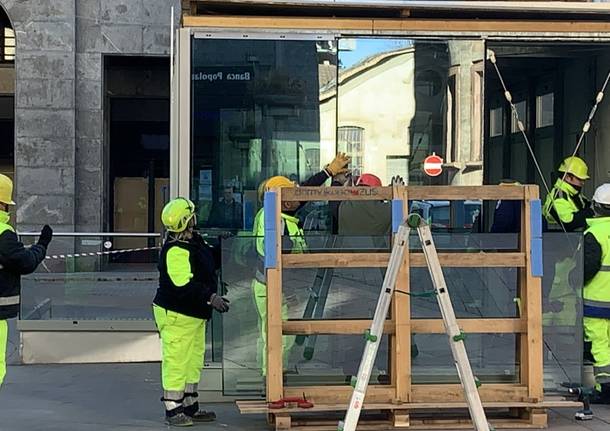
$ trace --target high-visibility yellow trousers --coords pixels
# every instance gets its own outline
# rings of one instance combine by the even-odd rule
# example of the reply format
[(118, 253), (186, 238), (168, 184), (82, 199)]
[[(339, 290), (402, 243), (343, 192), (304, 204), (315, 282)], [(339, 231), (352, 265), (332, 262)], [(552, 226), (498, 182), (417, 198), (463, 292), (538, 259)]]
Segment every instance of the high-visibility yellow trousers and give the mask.
[[(252, 289), (258, 315), (259, 336), (257, 342), (257, 362), (261, 368), (262, 375), (266, 377), (267, 367), (267, 286), (255, 279), (252, 283)], [(283, 344), (283, 359), (284, 367), (286, 367), (290, 352), (295, 343), (295, 336), (283, 336), (282, 342)], [(282, 319), (287, 321), (288, 315), (288, 304), (282, 303)]]
[(610, 319), (584, 317), (583, 322), (585, 333), (585, 340), (591, 342), (591, 353), (594, 359), (594, 372), (598, 391), (603, 383), (610, 383)]
[(162, 385), (164, 392), (164, 398), (172, 400), (179, 400), (184, 396), (185, 388), (199, 383), (204, 362), (205, 346), (205, 334), (206, 320), (200, 319), (188, 316), (154, 305), (153, 310), (156, 324), (159, 331), (162, 343)]
[(8, 335), (8, 324), (7, 320), (0, 320), (0, 386), (2, 385), (4, 378), (6, 374), (6, 351)]

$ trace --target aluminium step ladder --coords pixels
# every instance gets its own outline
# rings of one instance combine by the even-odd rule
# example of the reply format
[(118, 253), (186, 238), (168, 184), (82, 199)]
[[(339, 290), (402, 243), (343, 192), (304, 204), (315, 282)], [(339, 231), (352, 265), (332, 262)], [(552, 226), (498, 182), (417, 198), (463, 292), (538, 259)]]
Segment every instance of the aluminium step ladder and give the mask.
[(465, 334), (459, 328), (448, 292), (443, 273), (429, 227), (418, 214), (410, 214), (405, 225), (405, 222), (399, 227), (390, 256), (386, 274), (370, 330), (365, 333), (366, 344), (357, 377), (351, 381), (354, 389), (344, 421), (339, 423), (339, 431), (355, 431), (357, 425), (382, 335), (384, 325), (392, 298), (398, 274), (405, 251), (408, 246), (410, 230), (417, 229), (434, 288), (433, 294), (436, 296), (441, 313), (460, 381), (463, 387), (471, 418), (476, 431), (489, 431), (493, 429), (488, 423), (478, 392), (479, 381), (474, 377), (464, 345)]

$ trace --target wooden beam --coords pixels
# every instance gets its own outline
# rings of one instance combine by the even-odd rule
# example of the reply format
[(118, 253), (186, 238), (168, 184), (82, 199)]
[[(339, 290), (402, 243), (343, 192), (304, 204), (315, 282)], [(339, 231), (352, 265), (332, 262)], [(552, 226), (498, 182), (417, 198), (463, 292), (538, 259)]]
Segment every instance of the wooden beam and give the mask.
[(519, 287), (521, 304), (523, 309), (523, 317), (527, 322), (527, 332), (521, 336), (519, 345), (521, 350), (520, 355), (520, 373), (522, 382), (528, 386), (530, 399), (534, 401), (543, 399), (543, 350), (542, 317), (542, 293), (541, 278), (532, 276), (530, 255), (531, 249), (531, 226), (530, 222), (531, 210), (531, 200), (539, 198), (538, 186), (527, 185), (526, 190), (526, 199), (522, 208), (521, 250), (525, 252), (526, 260), (526, 267), (520, 270), (520, 283)]
[[(458, 324), (463, 331), (467, 334), (473, 334), (477, 333), (481, 334), (492, 333), (490, 334), (505, 333), (525, 333), (527, 329), (527, 323), (524, 319), (498, 318), (493, 318), (485, 319), (458, 319)], [(446, 333), (442, 319), (413, 319), (411, 322), (411, 329), (412, 333), (417, 334), (429, 333), (430, 334), (437, 334)]]
[[(386, 267), (389, 259), (389, 253), (307, 253), (303, 254), (282, 254), (282, 263), (285, 268), (363, 268)], [(517, 252), (500, 252), (496, 253), (475, 252), (471, 253), (438, 253), (442, 267), (472, 267), (476, 268), (495, 267), (505, 267), (512, 268), (525, 266), (525, 254)], [(426, 267), (425, 256), (420, 252), (410, 254), (410, 267)]]
[[(404, 412), (423, 410), (452, 409), (464, 409), (468, 408), (468, 404), (464, 402), (445, 403), (441, 401), (436, 402), (416, 403), (365, 403), (362, 408), (364, 410), (386, 410)], [(489, 409), (526, 408), (540, 409), (553, 408), (582, 408), (582, 403), (577, 401), (563, 400), (545, 400), (539, 403), (516, 401), (502, 402), (483, 402), (484, 407)], [(270, 411), (266, 402), (258, 400), (245, 400), (236, 402), (238, 408), (241, 414), (264, 414)], [(347, 409), (347, 403), (325, 404), (316, 403), (313, 408), (306, 410), (311, 412), (341, 411)], [(283, 413), (303, 413), (303, 409), (293, 405), (289, 405), (282, 409), (273, 409), (272, 412)]]
[(361, 200), (388, 200), (392, 199), (392, 187), (296, 187), (294, 188), (287, 188), (282, 191), (282, 199), (285, 201), (336, 201)]
[[(363, 334), (372, 324), (372, 320), (332, 320), (292, 320), (283, 322), (283, 335), (306, 335), (323, 334), (330, 335), (353, 334)], [(502, 333), (525, 333), (527, 329), (527, 323), (524, 319), (500, 318), (483, 318), (479, 319), (458, 319), (458, 323), (465, 333), (489, 333), (493, 334)], [(445, 334), (444, 325), (442, 319), (411, 319), (410, 324), (410, 333), (419, 334)], [(384, 334), (396, 334), (395, 320), (387, 320), (384, 329)], [(400, 308), (400, 313), (392, 315), (400, 315), (406, 309)]]
[[(525, 254), (516, 252), (500, 252), (496, 253), (476, 252), (471, 253), (438, 253), (440, 263), (444, 267), (484, 268), (489, 267), (506, 267), (510, 268), (523, 267), (525, 264)], [(426, 262), (423, 253), (411, 253), (411, 267), (426, 267)]]
[[(410, 292), (410, 252), (407, 238), (407, 244), (397, 279), (392, 302), (391, 315), (395, 325), (395, 333), (390, 340), (390, 375), (392, 385), (396, 387), (396, 402), (409, 402), (411, 394), (411, 312), (410, 297), (403, 292)], [(402, 213), (404, 218), (408, 216), (409, 206), (408, 187), (393, 187), (394, 197), (402, 202)], [(408, 424), (408, 415), (394, 418), (394, 423)]]
[(379, 31), (388, 32), (462, 32), (487, 33), (518, 33), (522, 32), (533, 33), (605, 33), (610, 32), (610, 22), (598, 21), (510, 20), (476, 19), (417, 19), (413, 18), (393, 19), (350, 18), (309, 17), (243, 16), (235, 15), (207, 15), (203, 16), (184, 16), (183, 21), (185, 27), (253, 29), (302, 30), (315, 30), (360, 31), (366, 34), (372, 34)]
[(276, 268), (271, 268), (266, 270), (267, 283), (267, 344), (266, 342), (267, 351), (262, 353), (267, 355), (266, 391), (267, 401), (275, 401), (281, 399), (283, 394), (283, 346), (282, 327), (283, 325), (281, 311), (282, 307), (282, 263), (280, 258), (282, 251), (282, 220), (280, 216), (281, 206), (281, 190), (276, 188), (276, 213), (275, 217), (276, 241), (275, 245), (277, 260)]
[[(354, 389), (348, 385), (342, 386), (321, 386), (285, 387), (284, 393), (286, 397), (301, 397), (304, 395), (315, 404), (343, 404), (347, 405)], [(368, 385), (365, 402), (376, 403), (392, 403), (395, 396), (395, 388), (390, 385)]]
[(358, 268), (381, 267), (386, 267), (389, 259), (389, 253), (307, 253), (303, 254), (282, 254), (283, 267), (287, 268)]
[(413, 200), (496, 200), (500, 199), (507, 200), (523, 200), (524, 196), (524, 186), (514, 186), (504, 185), (502, 186), (409, 186), (409, 197)]
[[(303, 393), (315, 404), (347, 404), (354, 389), (350, 386), (305, 386), (285, 387), (285, 397), (302, 397)], [(439, 403), (439, 399), (444, 403), (465, 403), (463, 388), (460, 384), (418, 384), (412, 386), (412, 403)], [(528, 388), (522, 385), (508, 384), (483, 384), (479, 389), (480, 395), (483, 402), (529, 402), (528, 395)], [(395, 388), (391, 386), (375, 385), (369, 385), (364, 403), (389, 403), (404, 406), (394, 401)]]
[[(316, 320), (314, 321), (308, 320), (284, 321), (283, 326), (283, 334), (288, 335), (307, 335), (322, 334), (331, 335), (354, 334), (362, 334), (371, 327), (372, 320)], [(388, 320), (384, 326), (384, 334), (391, 334), (395, 332), (394, 321)]]

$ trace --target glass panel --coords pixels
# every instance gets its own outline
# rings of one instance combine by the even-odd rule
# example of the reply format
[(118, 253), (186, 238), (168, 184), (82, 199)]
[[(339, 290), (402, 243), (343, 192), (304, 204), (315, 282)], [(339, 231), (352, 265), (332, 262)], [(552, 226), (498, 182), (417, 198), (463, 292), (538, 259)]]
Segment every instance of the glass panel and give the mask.
[[(516, 354), (517, 338), (514, 334), (468, 334), (465, 344), (468, 355), (474, 374), (484, 383), (519, 383), (518, 359)], [(412, 353), (412, 383), (417, 384), (431, 384), (448, 383), (458, 384), (459, 380), (449, 344), (448, 337), (444, 334), (415, 334), (413, 338)]]
[(540, 95), (536, 97), (536, 104), (537, 108), (536, 115), (536, 127), (539, 128), (550, 126), (552, 126), (554, 122), (554, 93), (547, 93), (549, 94)]
[[(581, 382), (582, 356), (582, 313), (578, 286), (582, 285), (582, 252), (578, 245), (581, 240), (580, 234), (544, 234), (545, 272), (543, 286), (545, 388), (551, 391), (559, 391), (562, 382)], [(262, 389), (260, 324), (253, 287), (257, 257), (252, 237), (234, 237), (223, 243), (223, 280), (227, 286), (232, 305), (231, 318), (223, 321), (223, 357), (225, 392), (232, 395), (260, 394)], [(372, 318), (383, 276), (383, 269), (375, 268), (352, 269), (286, 269), (283, 283), (287, 319), (321, 319)], [(518, 270), (513, 268), (443, 268), (457, 318), (511, 318), (519, 316)], [(287, 338), (288, 346), (297, 341), (287, 353), (286, 384), (343, 384), (356, 370), (363, 346), (361, 336), (320, 336)], [(476, 375), (485, 382), (518, 382), (517, 336), (510, 334), (468, 334), (467, 347)], [(458, 382), (446, 337), (442, 334), (415, 334), (413, 341), (413, 383)], [(500, 249), (516, 248), (517, 236), (508, 234), (461, 235), (434, 234), (437, 246), (461, 248), (466, 244), (474, 245), (473, 250), (492, 245)], [(441, 318), (435, 299), (413, 296), (411, 300), (411, 312), (414, 318)], [(351, 250), (361, 250), (365, 247), (382, 248), (388, 246), (387, 238), (351, 238), (330, 237)], [(426, 268), (411, 268), (411, 291), (417, 294), (431, 290), (430, 276)], [(336, 248), (338, 243), (327, 245), (328, 236), (308, 237), (308, 243), (316, 250)], [(384, 349), (377, 362), (377, 374), (387, 373), (387, 354)], [(567, 240), (574, 251), (574, 265), (564, 266)], [(569, 284), (563, 283), (566, 267), (569, 271)], [(412, 238), (412, 248), (419, 248), (416, 238)]]
[[(362, 156), (355, 154), (351, 166), (358, 174), (363, 172), (376, 174), (387, 185), (393, 176), (409, 169), (409, 175), (404, 177), (409, 184), (442, 183), (449, 182), (446, 176), (433, 180), (423, 174), (422, 165), (424, 158), (434, 152), (448, 161), (458, 160), (461, 154), (471, 155), (472, 131), (470, 125), (473, 114), (471, 66), (484, 58), (484, 45), (481, 41), (460, 40), (438, 41), (391, 38), (355, 38), (339, 40), (339, 86), (337, 96), (337, 117), (339, 132), (339, 149), (343, 149), (340, 137), (343, 128), (361, 128), (366, 150)], [(397, 166), (387, 160), (400, 157), (406, 161)]]
[[(523, 123), (525, 130), (527, 130), (527, 102), (525, 101), (515, 102), (515, 108), (517, 112), (519, 120)], [(511, 133), (516, 133), (520, 132), (517, 121), (517, 118), (511, 110)]]
[[(471, 318), (514, 317), (518, 316), (515, 300), (518, 296), (517, 292), (518, 280), (518, 270), (514, 268), (442, 268), (456, 315), (459, 318)], [(411, 290), (413, 295), (411, 299), (411, 313), (413, 318), (441, 318), (440, 311), (435, 297), (417, 297), (425, 293), (433, 291), (430, 275), (427, 268), (411, 268)]]
[(543, 320), (544, 344), (544, 378), (545, 390), (553, 392), (562, 392), (561, 383), (581, 384), (582, 380), (583, 350), (582, 303), (581, 294), (581, 287), (583, 283), (583, 265), (582, 234), (576, 233), (546, 233), (543, 237), (544, 269), (543, 286)]
[(316, 173), (334, 157), (336, 149), (335, 81), (337, 68), (336, 45), (334, 41), (282, 40), (210, 40), (193, 38), (192, 43), (192, 98), (193, 102), (192, 127), (192, 196), (199, 210), (198, 219), (201, 226), (228, 230), (249, 229), (260, 204), (257, 195), (257, 188), (263, 179), (276, 175), (283, 175), (301, 183)]
[[(158, 286), (158, 262), (160, 235), (145, 237), (128, 235), (120, 236), (68, 236), (57, 234), (54, 238), (48, 254), (58, 258), (46, 259), (36, 272), (22, 278), (22, 285), (20, 319), (25, 320), (93, 321), (97, 320), (153, 321), (151, 304)], [(220, 361), (220, 315), (214, 312), (214, 319), (207, 325), (206, 348), (206, 359)], [(26, 245), (34, 244), (38, 235), (21, 235), (21, 241)], [(132, 250), (135, 248), (151, 248), (146, 250)]]
[(504, 132), (504, 122), (503, 107), (498, 107), (490, 110), (490, 137), (494, 137), (501, 136)]

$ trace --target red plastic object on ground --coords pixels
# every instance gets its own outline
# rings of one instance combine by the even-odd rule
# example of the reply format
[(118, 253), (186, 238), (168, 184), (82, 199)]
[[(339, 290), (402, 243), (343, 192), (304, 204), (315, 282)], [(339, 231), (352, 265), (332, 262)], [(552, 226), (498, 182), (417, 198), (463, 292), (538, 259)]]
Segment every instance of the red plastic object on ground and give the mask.
[(293, 397), (283, 398), (277, 401), (271, 402), (268, 403), (268, 409), (282, 409), (286, 407), (290, 404), (296, 404), (298, 408), (308, 409), (314, 407), (313, 403), (309, 401), (304, 397)]

